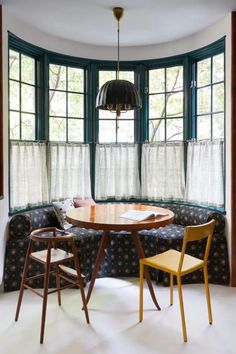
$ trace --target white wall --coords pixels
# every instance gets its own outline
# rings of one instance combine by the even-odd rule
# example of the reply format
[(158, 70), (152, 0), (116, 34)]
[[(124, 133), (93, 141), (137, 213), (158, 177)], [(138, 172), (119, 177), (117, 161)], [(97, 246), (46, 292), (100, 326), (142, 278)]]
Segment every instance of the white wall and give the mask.
[[(7, 23), (7, 29), (21, 38), (40, 47), (60, 53), (85, 58), (107, 60), (116, 60), (117, 56), (117, 47), (98, 46), (94, 46), (66, 40), (53, 36), (49, 35), (42, 31), (40, 32), (32, 27), (30, 28), (25, 24), (19, 21), (6, 11), (7, 11), (3, 6), (4, 13)], [(230, 19), (230, 15), (224, 18), (224, 19), (212, 26), (194, 35), (176, 41), (154, 46), (130, 47), (122, 47), (122, 42), (121, 45), (120, 56), (121, 60), (132, 60), (153, 59), (181, 54), (200, 48), (213, 42), (225, 35), (228, 34), (228, 26)]]
[(8, 93), (8, 69), (7, 44), (6, 20), (3, 15), (3, 43), (2, 41), (3, 49), (3, 144), (4, 166), (4, 198), (0, 202), (0, 283), (1, 285), (3, 267), (4, 263), (5, 245), (8, 234), (7, 226), (8, 218), (9, 203), (8, 194)]
[[(3, 78), (4, 82), (3, 97), (4, 103), (3, 107), (4, 113), (4, 189), (4, 199), (0, 201), (0, 210), (1, 214), (0, 223), (0, 283), (3, 266), (4, 255), (6, 234), (6, 226), (8, 218), (8, 118), (7, 114), (8, 106), (8, 102), (7, 91), (8, 93), (7, 79), (8, 75), (7, 70), (8, 66), (7, 35), (8, 30), (24, 40), (44, 48), (60, 53), (84, 58), (99, 59), (116, 60), (117, 51), (116, 47), (101, 47), (86, 45), (70, 41), (66, 41), (61, 39), (36, 30), (20, 22), (9, 13), (3, 5)], [(226, 35), (226, 134), (227, 138), (226, 143), (226, 163), (227, 167), (226, 184), (226, 205), (228, 225), (228, 229), (229, 247), (231, 238), (229, 225), (231, 219), (230, 210), (230, 201), (231, 189), (230, 174), (231, 154), (230, 149), (231, 143), (230, 139), (231, 123), (231, 103), (230, 99), (231, 85), (231, 16), (230, 14), (219, 22), (212, 26), (196, 34), (174, 42), (153, 46), (121, 48), (121, 60), (132, 60), (151, 59), (171, 56), (188, 52), (202, 47), (209, 44)]]

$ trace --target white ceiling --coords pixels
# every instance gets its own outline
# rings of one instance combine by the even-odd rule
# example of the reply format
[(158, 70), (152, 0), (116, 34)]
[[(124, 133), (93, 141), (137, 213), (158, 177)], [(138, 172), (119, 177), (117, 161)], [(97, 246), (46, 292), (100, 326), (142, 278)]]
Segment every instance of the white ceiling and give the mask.
[(112, 7), (119, 6), (124, 8), (124, 15), (120, 23), (120, 46), (128, 46), (151, 45), (175, 40), (192, 34), (199, 31), (216, 22), (225, 16), (230, 12), (236, 9), (236, 0), (114, 0), (2, 0), (3, 5), (7, 8), (8, 12), (22, 21), (47, 33), (66, 39), (88, 44), (96, 45), (115, 46), (117, 43), (117, 24), (112, 12)]

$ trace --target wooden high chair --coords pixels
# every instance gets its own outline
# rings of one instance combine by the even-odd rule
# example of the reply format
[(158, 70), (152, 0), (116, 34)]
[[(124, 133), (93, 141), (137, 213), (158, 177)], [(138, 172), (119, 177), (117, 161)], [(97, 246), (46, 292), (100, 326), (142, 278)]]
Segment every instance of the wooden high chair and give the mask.
[[(78, 256), (78, 251), (76, 247), (73, 234), (71, 233), (58, 230), (54, 227), (49, 227), (36, 230), (33, 231), (30, 236), (30, 240), (26, 257), (19, 295), (15, 318), (16, 322), (18, 319), (21, 305), (24, 291), (25, 289), (29, 289), (43, 299), (41, 322), (40, 341), (41, 345), (43, 343), (46, 314), (47, 300), (47, 296), (52, 293), (57, 292), (58, 296), (58, 304), (61, 305), (61, 295), (60, 290), (76, 286), (79, 286), (83, 304), (83, 310), (84, 310), (87, 323), (89, 323), (89, 318), (84, 291)], [(31, 260), (41, 263), (44, 267), (45, 271), (41, 274), (27, 277), (29, 266)], [(29, 281), (40, 277), (44, 277), (44, 286), (43, 293), (29, 285)], [(33, 252), (33, 246), (35, 242), (45, 243), (47, 247), (45, 250)], [(49, 290), (49, 275), (54, 275), (56, 279), (56, 289)], [(73, 260), (75, 268), (74, 270), (63, 264)], [(62, 278), (68, 282), (65, 286), (61, 287), (60, 280)], [(65, 245), (65, 250), (56, 247), (58, 243)], [(71, 252), (67, 252), (69, 245), (71, 248)]]

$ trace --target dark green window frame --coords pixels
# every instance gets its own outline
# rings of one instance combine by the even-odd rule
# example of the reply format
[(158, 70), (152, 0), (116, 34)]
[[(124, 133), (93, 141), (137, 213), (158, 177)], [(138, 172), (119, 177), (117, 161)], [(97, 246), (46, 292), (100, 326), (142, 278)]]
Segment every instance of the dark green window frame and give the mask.
[[(13, 51), (18, 54), (19, 70), (19, 76), (17, 79), (10, 76), (10, 64), (9, 67), (9, 116), (15, 113), (19, 116), (19, 126), (18, 137), (11, 137), (10, 131), (11, 127), (9, 123), (9, 137), (13, 139), (19, 140), (23, 140), (23, 117), (28, 115), (34, 116), (34, 121), (32, 125), (34, 128), (34, 135), (29, 138), (33, 140), (36, 138), (38, 110), (38, 99), (37, 94), (39, 91), (39, 87), (38, 72), (37, 67), (38, 69), (38, 63), (36, 59), (30, 55), (24, 53), (17, 50), (12, 50), (12, 48), (9, 52), (9, 58)], [(28, 82), (22, 77), (22, 67), (23, 57), (31, 58), (33, 62), (34, 74), (34, 83)], [(31, 88), (34, 93), (34, 109), (30, 110), (24, 109), (22, 104), (23, 88)], [(18, 108), (11, 107), (10, 98), (10, 91), (11, 85), (17, 85), (18, 89), (19, 100), (18, 104), (19, 104)]]
[[(97, 110), (98, 122), (98, 132), (96, 142), (101, 143), (132, 143), (136, 140), (135, 137), (136, 125), (137, 121), (136, 116), (136, 111), (128, 111), (127, 114), (123, 113), (118, 118), (115, 113), (111, 114), (110, 112), (102, 110)], [(119, 136), (119, 130), (123, 124), (129, 124), (130, 121), (133, 126), (133, 130), (132, 128), (133, 139), (127, 140), (122, 141)], [(112, 130), (113, 140), (111, 135), (111, 140), (106, 139), (108, 137), (104, 134), (105, 139), (101, 139), (100, 132), (100, 126), (101, 128), (103, 123), (105, 128), (108, 123), (111, 123), (113, 127), (113, 132)], [(99, 87), (96, 89), (98, 90), (104, 82), (100, 84), (100, 73), (104, 73), (106, 72), (110, 73), (114, 73), (113, 77), (105, 81), (115, 78), (116, 68), (112, 67), (113, 68), (105, 69), (103, 68), (98, 70), (98, 81)], [(120, 70), (120, 76), (119, 74), (120, 79), (127, 79), (122, 76), (124, 72), (127, 73), (132, 73), (133, 77), (132, 83), (136, 82), (135, 81), (135, 71), (129, 68)]]
[[(84, 142), (85, 132), (86, 109), (85, 108), (86, 98), (86, 94), (85, 89), (86, 91), (85, 78), (85, 68), (76, 67), (69, 65), (63, 65), (59, 64), (49, 63), (49, 86), (48, 90), (49, 98), (48, 97), (49, 103), (49, 119), (48, 123), (49, 125), (49, 141), (56, 141), (50, 137), (50, 125), (52, 117), (55, 120), (59, 119), (65, 121), (65, 131), (66, 137), (65, 142)], [(65, 87), (63, 88), (54, 87), (50, 87), (50, 66), (54, 65), (65, 69)], [(55, 114), (57, 115), (50, 114), (50, 96), (51, 92), (53, 98), (53, 94), (62, 93), (65, 97), (65, 113), (62, 115)], [(71, 69), (78, 69), (82, 71), (83, 75), (83, 85), (82, 89), (76, 91), (69, 88), (68, 82), (69, 70)], [(70, 95), (76, 95), (82, 97), (82, 101), (83, 113), (76, 116), (69, 114), (69, 99)], [(71, 121), (81, 122), (83, 126), (82, 132), (82, 138), (78, 139), (77, 141), (73, 139), (69, 138), (69, 126)]]
[[(214, 139), (213, 132), (214, 134), (214, 119), (215, 115), (223, 114), (223, 120), (224, 118), (225, 107), (222, 109), (218, 110), (214, 110), (213, 103), (214, 93), (214, 89), (221, 85), (223, 86), (223, 90), (225, 91), (225, 79), (223, 79), (219, 81), (214, 82), (213, 79), (213, 63), (214, 59), (218, 54), (214, 55), (214, 54), (210, 56), (205, 59), (208, 60), (210, 61), (210, 67), (209, 71), (210, 75), (210, 79), (209, 83), (202, 85), (201, 86), (198, 82), (198, 77), (197, 73), (198, 69), (198, 64), (204, 59), (198, 60), (197, 59), (194, 65), (195, 69), (194, 76), (195, 74), (195, 80), (191, 83), (193, 83), (193, 87), (195, 90), (196, 99), (195, 100), (196, 104), (195, 111), (195, 115), (196, 135), (198, 139), (200, 138), (198, 130), (198, 119), (207, 115), (210, 116), (210, 139)], [(200, 90), (204, 90), (205, 89), (209, 89), (211, 93), (210, 98), (210, 104), (209, 111), (207, 112), (201, 113), (197, 112), (198, 108), (198, 94)], [(219, 53), (222, 54), (224, 53)]]
[[(188, 139), (197, 139), (197, 92), (196, 86), (197, 78), (197, 63), (205, 59), (211, 58), (219, 54), (225, 54), (225, 36), (223, 38), (217, 41), (212, 44), (192, 52), (188, 55), (189, 69), (189, 93), (190, 99), (188, 104), (189, 114), (191, 118), (189, 121), (190, 125), (189, 130)], [(224, 88), (225, 86), (225, 57), (224, 60), (224, 82)], [(225, 97), (225, 89), (224, 91), (224, 99)], [(211, 98), (211, 106), (212, 104), (212, 96)], [(211, 74), (212, 72), (212, 66), (211, 68)], [(225, 111), (225, 105), (224, 107), (224, 113)], [(225, 138), (225, 133), (224, 134), (224, 140)], [(211, 136), (212, 139), (212, 133)], [(212, 84), (212, 79), (211, 82)], [(225, 98), (224, 101), (225, 103)], [(224, 131), (225, 132), (225, 128)]]
[[(149, 83), (146, 91), (147, 93), (149, 102), (151, 101), (152, 97), (156, 97), (160, 96), (164, 97), (163, 111), (161, 115), (154, 116), (150, 116), (150, 104), (148, 104), (149, 115), (148, 122), (153, 122), (161, 125), (163, 121), (164, 129), (164, 138), (157, 141), (165, 141), (169, 140), (167, 133), (167, 126), (169, 121), (173, 119), (182, 120), (182, 124), (184, 129), (184, 88), (182, 84), (182, 90), (178, 90), (172, 89), (173, 90), (168, 89), (168, 80), (167, 75), (168, 71), (175, 67), (179, 67), (183, 69), (183, 73), (182, 75), (184, 84), (184, 66), (182, 62), (181, 64), (175, 65), (171, 64), (160, 68), (159, 67), (154, 69), (149, 69), (148, 74)], [(181, 116), (176, 115), (172, 116), (168, 115), (168, 98), (173, 94), (177, 94), (179, 93), (183, 93), (183, 104), (182, 108), (183, 112)], [(150, 86), (151, 70), (164, 70), (164, 88), (160, 91), (151, 91)], [(151, 142), (156, 141), (155, 136), (155, 132), (153, 137), (150, 136), (150, 126), (148, 129), (148, 140)], [(178, 140), (183, 140), (183, 132), (182, 134), (182, 139), (175, 139)]]
[[(84, 107), (85, 111), (84, 118), (84, 143), (91, 143), (91, 171), (92, 193), (93, 195), (94, 186), (95, 146), (98, 141), (98, 112), (95, 106), (96, 98), (98, 87), (98, 76), (99, 70), (116, 70), (116, 61), (105, 61), (79, 58), (55, 53), (38, 47), (28, 43), (17, 37), (13, 34), (9, 32), (9, 48), (30, 56), (36, 59), (37, 63), (37, 86), (36, 105), (37, 109), (36, 118), (36, 133), (35, 140), (49, 141), (49, 109), (48, 94), (49, 84), (48, 71), (49, 63), (68, 66), (83, 68), (85, 72), (84, 89), (85, 96), (84, 97), (85, 102)], [(147, 92), (148, 82), (148, 71), (157, 68), (165, 68), (179, 65), (183, 65), (184, 97), (184, 114), (183, 141), (197, 138), (196, 129), (196, 92), (190, 83), (195, 80), (196, 74), (196, 64), (199, 60), (225, 52), (225, 37), (213, 43), (202, 48), (189, 53), (167, 58), (137, 61), (125, 61), (120, 63), (120, 70), (130, 70), (134, 71), (135, 77), (135, 84), (140, 93), (142, 101), (142, 109), (135, 112), (134, 142), (141, 143), (148, 140), (148, 96)]]

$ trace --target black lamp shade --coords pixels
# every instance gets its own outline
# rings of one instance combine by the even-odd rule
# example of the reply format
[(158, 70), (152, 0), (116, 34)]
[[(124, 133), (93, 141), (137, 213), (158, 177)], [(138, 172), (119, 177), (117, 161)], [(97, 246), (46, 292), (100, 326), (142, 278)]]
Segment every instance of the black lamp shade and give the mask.
[(134, 84), (129, 81), (125, 80), (110, 80), (105, 83), (100, 89), (97, 95), (96, 102), (96, 108), (104, 110), (116, 110), (117, 105), (119, 105), (121, 111), (124, 111), (138, 109), (142, 107), (141, 99), (139, 94)]

